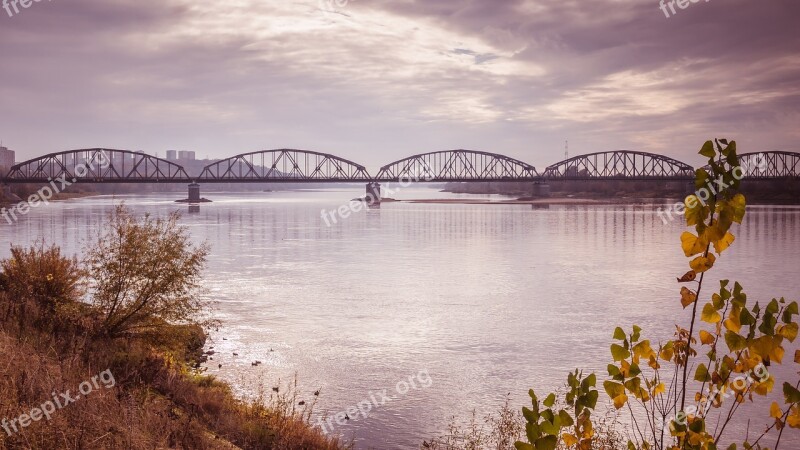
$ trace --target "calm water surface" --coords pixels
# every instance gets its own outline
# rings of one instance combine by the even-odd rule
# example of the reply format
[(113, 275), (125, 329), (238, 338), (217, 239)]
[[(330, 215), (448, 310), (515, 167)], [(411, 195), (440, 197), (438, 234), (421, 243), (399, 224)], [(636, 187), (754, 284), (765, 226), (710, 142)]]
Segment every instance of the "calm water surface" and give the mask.
[[(328, 228), (319, 213), (364, 193), (355, 189), (338, 191), (242, 194), (203, 193), (214, 201), (189, 214), (187, 206), (172, 203), (174, 194), (89, 198), (56, 203), (36, 210), (14, 225), (0, 225), (0, 241), (24, 245), (40, 237), (76, 252), (93, 236), (112, 205), (122, 199), (138, 211), (162, 214), (179, 209), (195, 240), (212, 244), (205, 284), (224, 325), (213, 337), (216, 354), (208, 371), (233, 383), (244, 394), (253, 394), (260, 384), (268, 391), (297, 377), (299, 398), (310, 402), (314, 390), (321, 389), (316, 411), (327, 416), (375, 399), (384, 388), (392, 400), (372, 409), (368, 417), (335, 427), (335, 431), (356, 439), (359, 448), (410, 449), (445, 429), (453, 415), (467, 419), (475, 409), (480, 416), (496, 410), (509, 394), (515, 407), (528, 403), (527, 390), (548, 391), (562, 386), (567, 372), (577, 367), (605, 376), (613, 327), (639, 324), (653, 341), (667, 340), (686, 313), (681, 313), (676, 278), (688, 269), (678, 238), (684, 227), (678, 222), (664, 225), (649, 206), (550, 206), (391, 204), (357, 214)], [(775, 296), (800, 297), (800, 209), (785, 207), (752, 207), (734, 245), (713, 271), (714, 275), (734, 278), (743, 284), (750, 300), (765, 302)], [(398, 394), (398, 383), (426, 370), (433, 383)], [(425, 190), (405, 190), (400, 198), (441, 197), (447, 195)], [(741, 432), (746, 424), (740, 421), (731, 432)], [(8, 256), (8, 244), (0, 248), (0, 256)], [(751, 429), (760, 428), (763, 420), (751, 422)], [(260, 367), (250, 366), (253, 360), (264, 361)]]

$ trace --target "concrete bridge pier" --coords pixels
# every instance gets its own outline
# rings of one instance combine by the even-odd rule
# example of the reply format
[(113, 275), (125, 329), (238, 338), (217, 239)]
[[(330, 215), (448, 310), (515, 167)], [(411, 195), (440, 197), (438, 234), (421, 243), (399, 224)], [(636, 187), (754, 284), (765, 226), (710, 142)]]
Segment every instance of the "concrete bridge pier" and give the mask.
[(188, 185), (188, 203), (200, 203), (201, 199), (200, 194), (200, 185), (196, 183), (192, 183)]
[(550, 197), (550, 185), (546, 183), (537, 182), (532, 185), (532, 197), (544, 197), (542, 198)]
[(188, 198), (181, 200), (176, 200), (177, 203), (197, 204), (211, 202), (210, 200), (200, 197), (200, 186), (197, 182), (193, 182), (188, 185)]
[(366, 185), (366, 200), (368, 205), (376, 205), (381, 203), (382, 196), (381, 195), (381, 187), (379, 183), (375, 182), (371, 182)]

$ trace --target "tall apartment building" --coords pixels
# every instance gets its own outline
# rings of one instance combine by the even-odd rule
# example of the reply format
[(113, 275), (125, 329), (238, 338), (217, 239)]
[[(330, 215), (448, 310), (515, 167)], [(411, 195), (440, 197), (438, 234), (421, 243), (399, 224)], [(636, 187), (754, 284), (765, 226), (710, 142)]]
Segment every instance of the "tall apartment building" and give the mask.
[(196, 153), (193, 151), (186, 151), (166, 150), (166, 159), (170, 161), (175, 161), (179, 160), (188, 161), (192, 161), (196, 159)]
[(193, 151), (179, 151), (178, 154), (178, 158), (181, 160), (186, 160), (188, 161), (195, 160), (195, 152)]
[(4, 177), (5, 173), (6, 174), (15, 163), (15, 152), (5, 147), (0, 146), (0, 171)]

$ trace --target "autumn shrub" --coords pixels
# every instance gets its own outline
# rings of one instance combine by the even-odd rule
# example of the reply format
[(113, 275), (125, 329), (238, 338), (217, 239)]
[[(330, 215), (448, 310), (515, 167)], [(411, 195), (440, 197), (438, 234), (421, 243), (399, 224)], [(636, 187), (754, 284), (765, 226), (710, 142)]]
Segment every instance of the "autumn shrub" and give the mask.
[[(785, 359), (785, 344), (794, 342), (798, 333), (798, 304), (784, 299), (750, 303), (742, 285), (725, 279), (709, 296), (704, 277), (736, 239), (730, 230), (745, 217), (746, 199), (740, 192), (742, 174), (735, 143), (722, 139), (706, 142), (700, 152), (709, 162), (707, 167), (696, 171), (695, 187), (706, 195), (691, 195), (685, 199), (685, 222), (695, 230), (681, 234), (680, 243), (691, 270), (678, 278), (681, 287), (677, 303), (692, 312), (688, 324), (676, 327), (675, 335), (657, 345), (644, 338), (642, 329), (634, 324), (629, 331), (619, 327), (614, 330), (608, 376), (602, 384), (614, 407), (629, 414), (626, 449), (631, 450), (696, 450), (737, 449), (737, 442), (722, 441), (725, 431), (744, 402), (759, 405), (766, 423), (761, 431), (738, 442), (745, 449), (766, 449), (766, 437), (771, 435), (777, 450), (786, 428), (800, 428), (800, 380), (778, 380), (769, 368), (789, 360), (800, 364), (800, 351)], [(532, 450), (620, 448), (597, 440), (595, 410), (598, 402), (597, 375), (583, 377), (577, 372), (570, 376), (564, 402), (568, 407), (557, 407), (555, 393), (541, 398), (531, 389), (531, 407), (522, 408), (526, 423), (526, 440), (515, 443), (518, 450)], [(764, 398), (777, 388), (782, 389), (783, 401), (766, 404)]]
[(7, 319), (12, 313), (24, 321), (33, 320), (51, 325), (56, 318), (66, 321), (72, 319), (83, 294), (83, 273), (76, 258), (63, 256), (59, 247), (38, 243), (29, 248), (11, 246), (11, 257), (0, 261), (0, 289), (3, 293), (3, 301), (5, 308), (4, 315)]
[(164, 338), (163, 331), (171, 329), (169, 325), (201, 323), (209, 304), (199, 295), (202, 270), (208, 253), (208, 245), (192, 246), (187, 229), (178, 225), (179, 213), (174, 213), (165, 218), (153, 218), (147, 214), (138, 219), (125, 205), (119, 205), (109, 217), (108, 224), (97, 240), (88, 247), (86, 265), (91, 280), (90, 291), (92, 304), (103, 316), (97, 333), (112, 338), (127, 336), (149, 338), (155, 343)]

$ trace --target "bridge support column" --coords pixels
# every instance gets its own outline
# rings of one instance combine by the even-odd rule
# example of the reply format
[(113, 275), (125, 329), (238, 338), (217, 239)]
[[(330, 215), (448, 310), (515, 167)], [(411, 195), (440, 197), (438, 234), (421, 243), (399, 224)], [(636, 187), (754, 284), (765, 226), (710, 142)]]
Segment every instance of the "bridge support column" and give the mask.
[(543, 183), (534, 183), (532, 187), (532, 197), (550, 197), (550, 188), (549, 184)]
[(379, 183), (375, 182), (371, 182), (366, 185), (366, 200), (368, 205), (380, 204), (382, 199), (381, 192), (381, 187)]
[(196, 183), (188, 184), (188, 203), (200, 203), (201, 199), (200, 194), (200, 185)]

